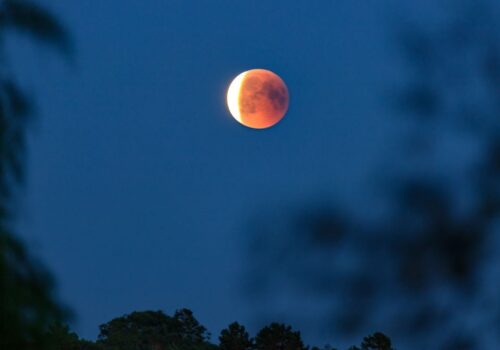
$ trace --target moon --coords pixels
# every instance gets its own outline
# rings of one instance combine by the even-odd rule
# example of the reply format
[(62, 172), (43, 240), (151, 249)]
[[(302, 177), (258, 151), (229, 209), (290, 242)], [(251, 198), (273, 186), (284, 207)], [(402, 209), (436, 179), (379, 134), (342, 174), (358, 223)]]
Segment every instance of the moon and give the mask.
[(269, 70), (261, 69), (252, 69), (239, 74), (230, 84), (227, 94), (227, 102), (228, 108), (231, 114), (238, 122), (247, 127), (255, 129), (263, 129), (271, 127), (280, 121), (284, 116), (288, 110), (289, 96), (287, 87), (283, 80), (277, 75)]

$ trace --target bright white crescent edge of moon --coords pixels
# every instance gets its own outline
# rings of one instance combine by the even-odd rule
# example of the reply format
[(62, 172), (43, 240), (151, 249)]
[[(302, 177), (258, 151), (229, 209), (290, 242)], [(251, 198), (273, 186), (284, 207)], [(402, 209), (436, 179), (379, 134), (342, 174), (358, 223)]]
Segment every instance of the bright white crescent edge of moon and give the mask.
[(247, 72), (243, 72), (236, 77), (231, 83), (228, 90), (227, 97), (227, 103), (229, 110), (231, 114), (237, 121), (241, 123), (241, 115), (239, 105), (239, 97), (242, 83)]

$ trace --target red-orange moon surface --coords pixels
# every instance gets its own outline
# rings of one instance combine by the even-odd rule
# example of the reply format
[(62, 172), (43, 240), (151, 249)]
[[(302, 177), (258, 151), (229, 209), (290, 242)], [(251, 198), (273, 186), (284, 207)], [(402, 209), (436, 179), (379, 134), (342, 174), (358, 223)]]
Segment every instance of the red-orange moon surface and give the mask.
[(268, 128), (276, 124), (283, 118), (287, 111), (289, 102), (289, 96), (287, 87), (283, 80), (277, 75), (269, 70), (259, 69), (253, 69), (240, 74), (231, 82), (227, 95), (227, 105), (232, 115), (237, 121), (246, 126), (251, 128), (260, 129)]

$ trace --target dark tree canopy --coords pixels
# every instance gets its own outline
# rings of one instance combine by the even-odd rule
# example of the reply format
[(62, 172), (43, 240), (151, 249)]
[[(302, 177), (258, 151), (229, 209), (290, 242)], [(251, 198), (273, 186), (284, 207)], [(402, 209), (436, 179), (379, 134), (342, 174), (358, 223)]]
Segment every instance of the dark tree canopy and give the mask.
[(159, 350), (168, 348), (177, 349), (199, 349), (210, 347), (205, 329), (196, 319), (191, 311), (187, 309), (182, 309), (175, 312), (174, 316), (168, 316), (161, 311), (148, 311), (136, 312), (116, 318), (107, 323), (100, 326), (100, 333), (98, 337), (98, 344), (105, 349), (114, 350), (148, 350), (152, 348)]
[(183, 343), (197, 345), (205, 343), (209, 338), (206, 328), (199, 323), (193, 315), (192, 311), (188, 309), (184, 308), (176, 311), (173, 317), (178, 322), (179, 326), (179, 332), (181, 335)]
[(219, 339), (219, 348), (222, 350), (251, 350), (253, 347), (253, 342), (245, 328), (245, 327), (236, 322), (230, 324), (227, 329), (222, 330)]
[[(50, 346), (49, 350), (309, 350), (337, 350), (329, 345), (322, 347), (308, 346), (302, 341), (300, 332), (292, 330), (291, 326), (279, 323), (272, 323), (262, 328), (253, 339), (242, 324), (234, 322), (220, 332), (219, 343), (215, 345), (209, 341), (206, 328), (197, 321), (190, 309), (180, 309), (171, 316), (166, 314), (162, 311), (146, 311), (134, 312), (113, 319), (99, 327), (100, 331), (96, 342), (82, 339), (67, 326), (61, 323), (53, 323), (43, 337)], [(364, 338), (360, 347), (353, 346), (349, 350), (393, 350), (390, 338), (378, 332)]]
[(305, 350), (306, 348), (301, 338), (300, 332), (292, 330), (291, 326), (278, 323), (273, 323), (265, 327), (255, 336), (255, 350)]
[(361, 345), (361, 349), (364, 350), (394, 350), (392, 347), (391, 340), (387, 336), (382, 333), (378, 332), (377, 332), (372, 335), (365, 337)]
[(71, 331), (68, 326), (60, 324), (51, 325), (47, 334), (47, 337), (49, 340), (53, 350), (97, 350), (99, 349), (98, 345), (90, 341), (84, 340), (79, 338), (77, 334)]
[(163, 349), (172, 344), (179, 344), (181, 340), (178, 333), (180, 328), (178, 323), (173, 318), (166, 315), (161, 311), (145, 311), (143, 312), (136, 312), (120, 317), (114, 319), (99, 327), (98, 344), (107, 349), (114, 350), (128, 350), (126, 349), (146, 350), (154, 347), (159, 349)]

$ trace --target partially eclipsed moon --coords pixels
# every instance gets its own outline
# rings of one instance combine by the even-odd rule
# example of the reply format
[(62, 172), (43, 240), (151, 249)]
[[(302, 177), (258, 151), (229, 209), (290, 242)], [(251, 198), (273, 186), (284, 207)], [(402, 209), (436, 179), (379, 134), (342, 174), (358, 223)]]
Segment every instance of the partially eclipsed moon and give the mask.
[(235, 119), (242, 124), (250, 128), (261, 129), (267, 128), (273, 126), (281, 120), (287, 111), (289, 97), (287, 87), (281, 78), (273, 72), (262, 69), (254, 69), (239, 74), (232, 82), (229, 87), (227, 94), (227, 104), (230, 112)]

